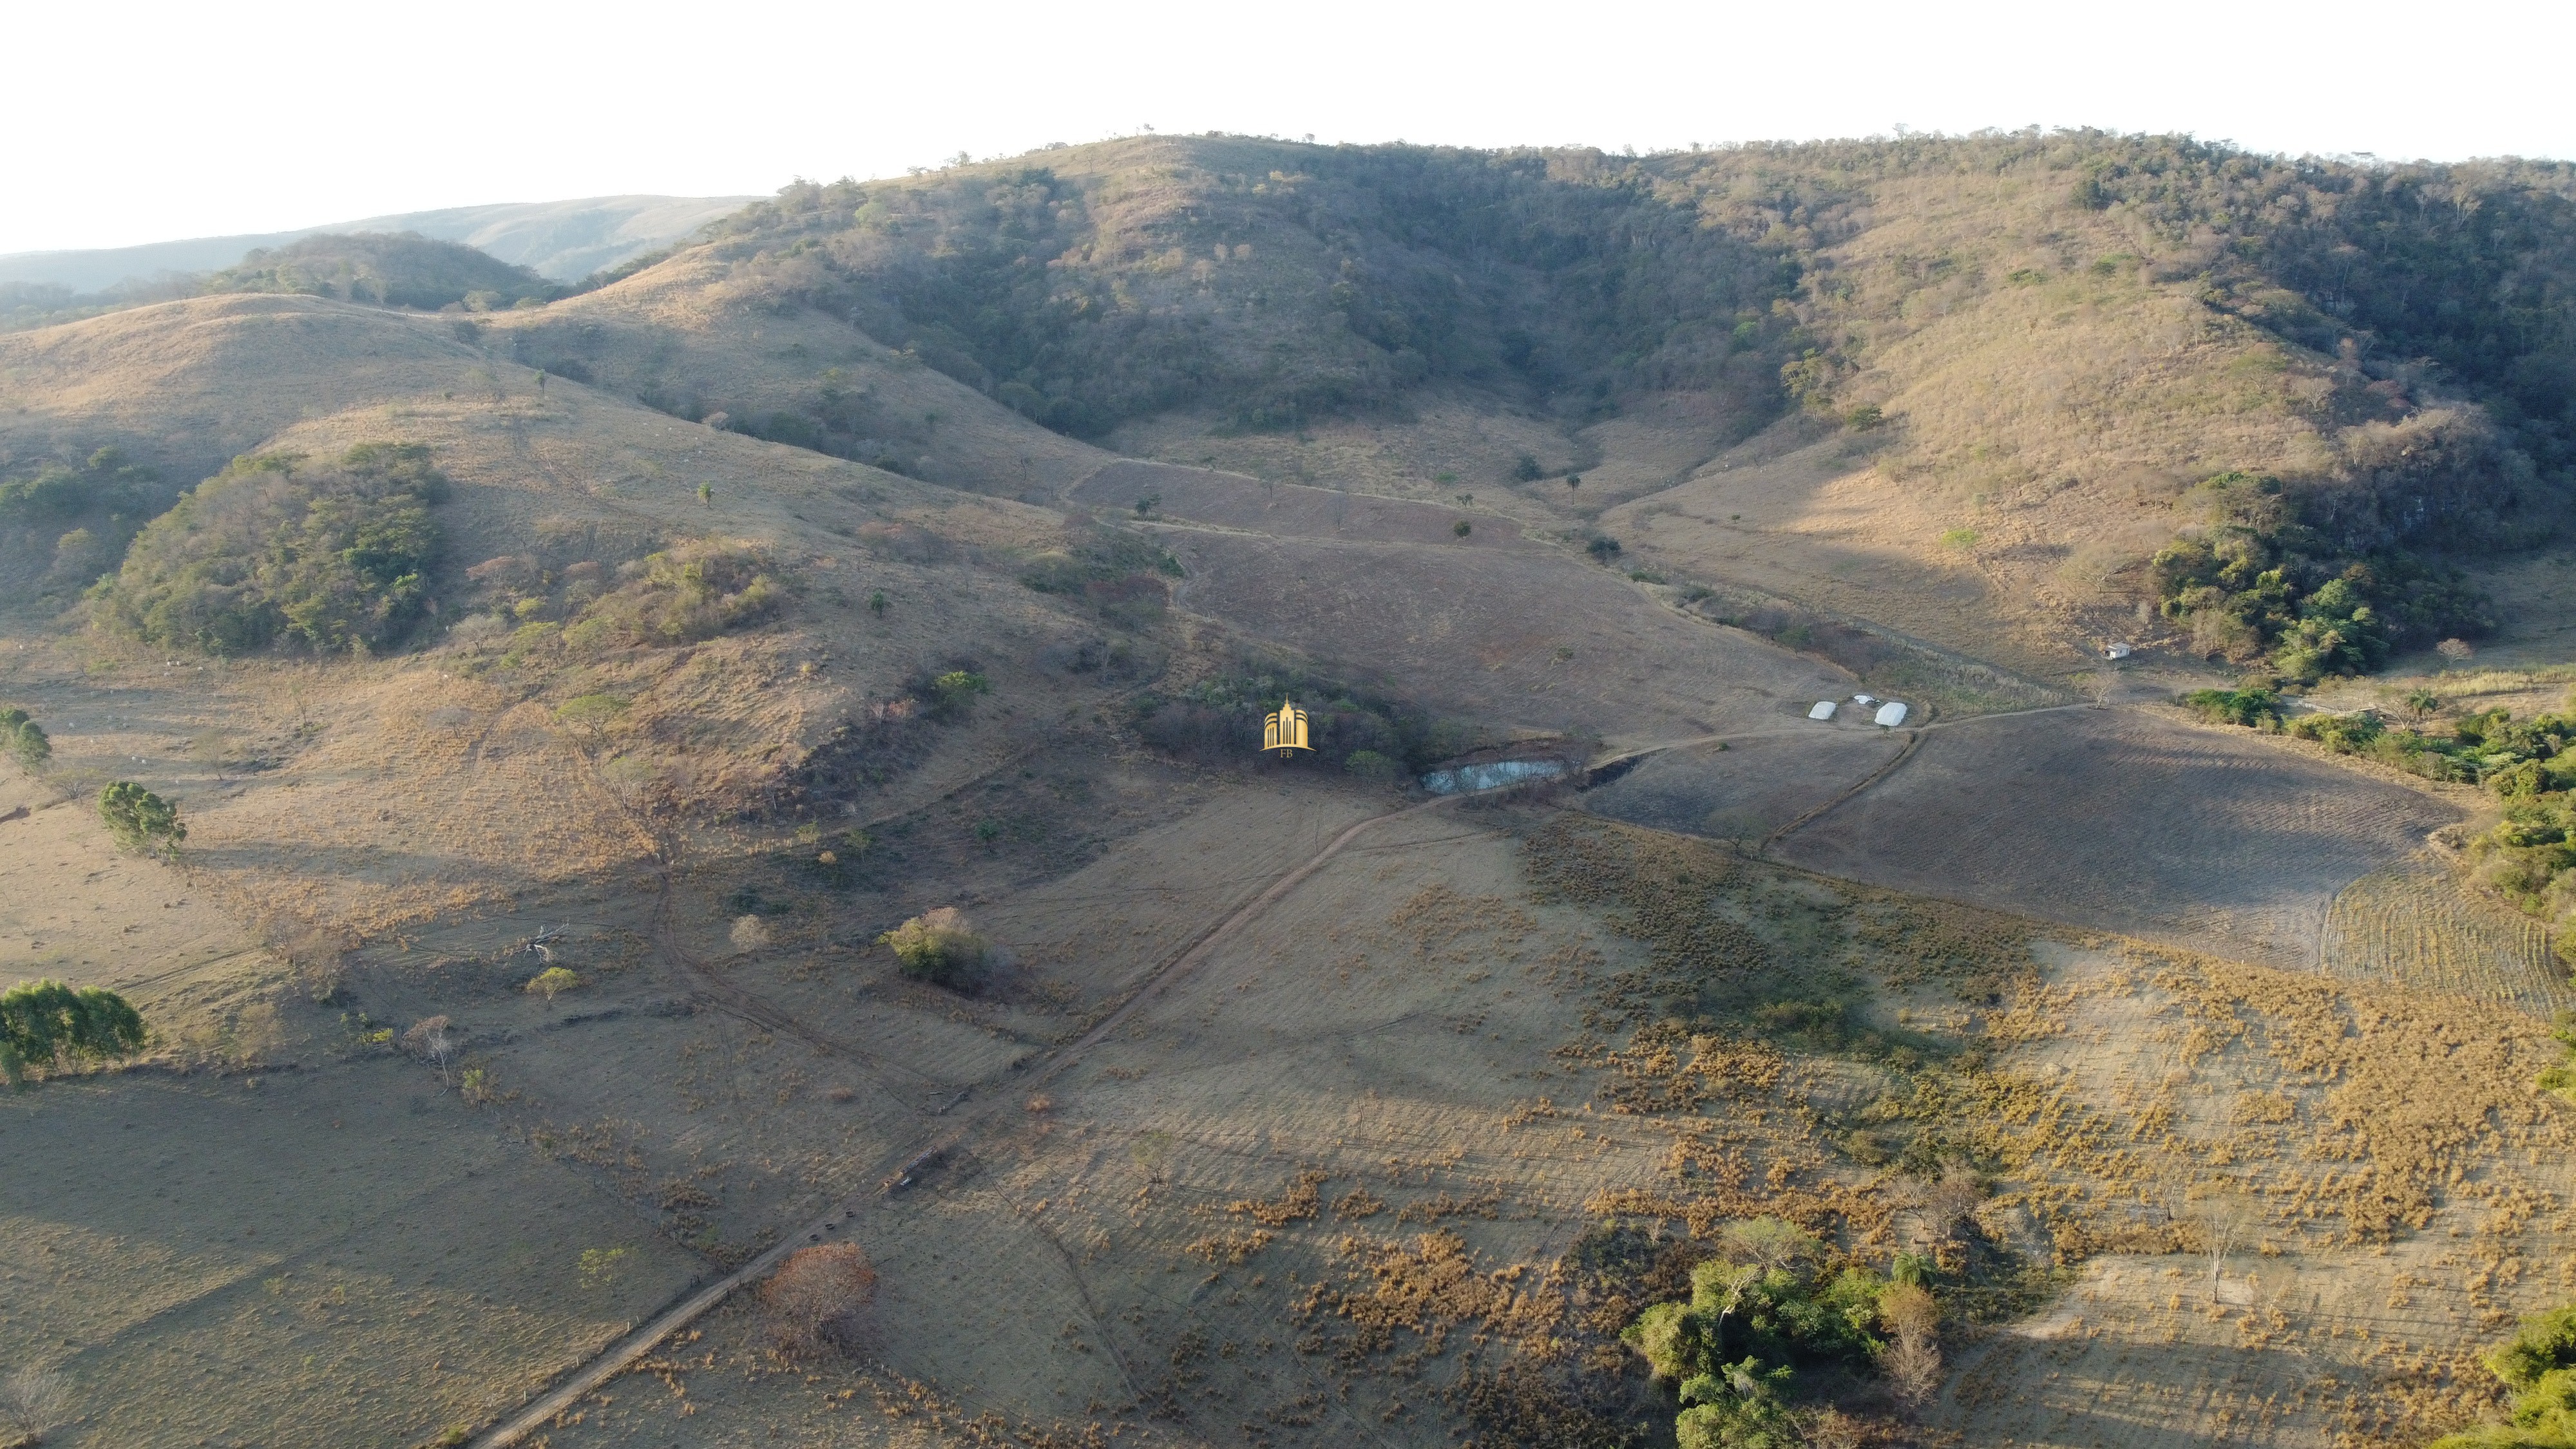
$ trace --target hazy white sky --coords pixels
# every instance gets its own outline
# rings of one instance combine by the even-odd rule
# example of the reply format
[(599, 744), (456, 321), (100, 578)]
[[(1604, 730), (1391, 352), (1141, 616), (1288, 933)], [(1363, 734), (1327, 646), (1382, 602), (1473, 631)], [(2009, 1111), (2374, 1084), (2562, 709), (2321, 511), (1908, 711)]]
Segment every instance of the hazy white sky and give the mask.
[(1225, 4), (1223, 0), (1146, 0), (1106, 5), (781, 3), (571, 5), (457, 0), (365, 5), (286, 0), (256, 7), (19, 0), (0, 10), (12, 77), (0, 94), (0, 252), (270, 230), (428, 207), (636, 192), (695, 195), (767, 192), (794, 176), (887, 175), (966, 151), (980, 157), (1152, 128), (1481, 145), (1578, 143), (1645, 150), (1725, 141), (2037, 125), (2186, 132), (2265, 150), (2443, 158), (2498, 154), (2576, 157), (2576, 108), (2568, 68), (2576, 5), (2465, 0), (2449, 5), (2176, 0), (2141, 6), (1916, 0), (1908, 4), (1402, 3)]

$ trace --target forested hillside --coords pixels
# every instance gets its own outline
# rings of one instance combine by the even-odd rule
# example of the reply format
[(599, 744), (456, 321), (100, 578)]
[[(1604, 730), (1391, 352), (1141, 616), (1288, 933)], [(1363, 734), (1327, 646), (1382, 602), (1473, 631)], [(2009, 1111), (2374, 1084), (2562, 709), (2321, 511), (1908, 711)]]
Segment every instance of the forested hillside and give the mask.
[[(723, 223), (723, 254), (765, 277), (779, 299), (826, 308), (1067, 432), (1097, 432), (1132, 415), (1174, 407), (1212, 408), (1250, 427), (1396, 405), (1410, 387), (1443, 379), (1539, 398), (1577, 414), (1642, 390), (1733, 383), (1825, 400), (1883, 349), (1972, 294), (2047, 280), (2036, 268), (1985, 269), (1964, 255), (1978, 182), (2008, 181), (2060, 214), (2025, 240), (2084, 248), (2101, 233), (2128, 240), (2128, 251), (2076, 257), (2072, 269), (2135, 270), (2311, 352), (2356, 362), (2385, 396), (2444, 387), (2484, 404), (2513, 448), (2556, 477), (2576, 458), (2576, 330), (2568, 284), (2576, 265), (2576, 169), (2550, 162), (2383, 167), (2256, 156), (2185, 139), (2117, 137), (2090, 132), (1775, 145), (1634, 158), (1584, 151), (1483, 152), (1410, 146), (1324, 147), (1232, 138), (1111, 142), (890, 182), (799, 184)], [(1917, 233), (1894, 277), (1855, 276), (1836, 249), (1897, 226)]]

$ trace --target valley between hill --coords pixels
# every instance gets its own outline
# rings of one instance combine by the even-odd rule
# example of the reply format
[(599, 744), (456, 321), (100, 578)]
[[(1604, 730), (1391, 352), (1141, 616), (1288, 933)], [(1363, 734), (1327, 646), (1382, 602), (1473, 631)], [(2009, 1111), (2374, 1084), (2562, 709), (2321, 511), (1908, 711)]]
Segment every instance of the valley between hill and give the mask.
[[(2459, 865), (2512, 799), (2308, 739), (2207, 722), (2173, 701), (2289, 656), (2151, 583), (2168, 543), (2257, 534), (2283, 559), (2457, 563), (2500, 609), (2474, 674), (2391, 622), (2379, 673), (2319, 677), (2304, 702), (2444, 725), (2558, 702), (2555, 424), (2502, 383), (2320, 347), (2267, 273), (2156, 208), (2282, 179), (2246, 157), (2105, 138), (1965, 141), (1940, 154), (1368, 155), (1236, 139), (1127, 141), (866, 187), (798, 187), (579, 295), (508, 311), (423, 313), (295, 292), (194, 296), (0, 337), (0, 480), (73, 479), (0, 497), (0, 701), (41, 723), (50, 753), (0, 770), (0, 975), (119, 990), (155, 1033), (144, 1055), (1, 1092), (0, 1362), (57, 1374), (71, 1405), (48, 1445), (1671, 1443), (1678, 1403), (1621, 1333), (1774, 1218), (1832, 1264), (1931, 1284), (1940, 1362), (1918, 1393), (1874, 1365), (1799, 1361), (1800, 1443), (2413, 1445), (2502, 1411), (2479, 1354), (2576, 1292), (2552, 1015), (2575, 1004), (2552, 931)], [(865, 1251), (875, 1298), (833, 1348), (783, 1345), (770, 1269), (827, 1240)], [(949, 907), (990, 947), (973, 982), (925, 980), (884, 939)], [(118, 850), (92, 803), (118, 779), (177, 803), (188, 834), (168, 856)], [(436, 544), (400, 578), (363, 572), (382, 543), (301, 544), (363, 509), (403, 510)], [(1535, 786), (1435, 801), (1415, 781), (1432, 764), (1506, 757), (1566, 766)], [(1316, 757), (1259, 758), (1260, 714), (1290, 696), (1314, 713)], [(1909, 702), (1900, 729), (1808, 713), (1864, 691)]]

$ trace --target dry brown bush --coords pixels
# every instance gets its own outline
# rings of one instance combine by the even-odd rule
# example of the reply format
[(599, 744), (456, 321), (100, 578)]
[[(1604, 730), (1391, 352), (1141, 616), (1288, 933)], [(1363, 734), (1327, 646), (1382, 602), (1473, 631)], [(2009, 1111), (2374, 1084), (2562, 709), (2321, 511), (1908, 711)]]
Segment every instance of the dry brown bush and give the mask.
[(39, 1443), (46, 1432), (60, 1424), (69, 1408), (69, 1389), (60, 1374), (30, 1366), (20, 1368), (0, 1382), (0, 1427), (11, 1431), (17, 1443), (28, 1445)]
[(1904, 1284), (1890, 1288), (1880, 1296), (1880, 1312), (1892, 1338), (1880, 1361), (1894, 1395), (1908, 1407), (1921, 1407), (1938, 1391), (1941, 1375), (1941, 1359), (1937, 1342), (1939, 1311), (1934, 1295), (1918, 1285)]
[(759, 1300), (776, 1349), (791, 1356), (812, 1356), (833, 1348), (847, 1351), (855, 1346), (864, 1327), (864, 1310), (873, 1299), (878, 1276), (861, 1249), (854, 1244), (836, 1243), (807, 1247), (791, 1255), (759, 1291)]

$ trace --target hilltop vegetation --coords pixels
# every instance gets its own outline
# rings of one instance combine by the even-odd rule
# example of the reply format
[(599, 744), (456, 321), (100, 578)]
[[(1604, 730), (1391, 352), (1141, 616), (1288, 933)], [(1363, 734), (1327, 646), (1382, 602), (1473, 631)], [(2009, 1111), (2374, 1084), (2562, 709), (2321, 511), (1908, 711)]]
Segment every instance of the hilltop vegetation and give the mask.
[(1688, 207), (1621, 180), (1593, 156), (1392, 146), (1332, 148), (1214, 137), (1175, 143), (1118, 143), (888, 183), (798, 184), (720, 226), (718, 247), (780, 303), (827, 310), (1059, 431), (1097, 437), (1123, 421), (1175, 408), (1208, 409), (1243, 427), (1284, 427), (1315, 416), (1396, 411), (1409, 390), (1431, 382), (1468, 383), (1514, 397), (1555, 398), (1576, 412), (1636, 388), (1690, 386), (1772, 393), (1784, 329), (1772, 310), (1796, 280), (1795, 268), (1732, 232), (1699, 226)]
[(171, 272), (123, 281), (91, 293), (48, 283), (0, 282), (0, 332), (55, 325), (140, 306), (194, 296), (245, 293), (284, 293), (419, 310), (460, 309), (479, 312), (537, 305), (564, 295), (569, 289), (528, 268), (510, 264), (467, 244), (429, 239), (414, 233), (316, 234), (279, 247), (254, 249), (232, 266), (208, 272)]
[(425, 609), (425, 573), (439, 551), (439, 534), (430, 509), (445, 496), (446, 484), (421, 445), (363, 444), (332, 462), (312, 466), (298, 453), (269, 453), (243, 458), (185, 495), (138, 536), (118, 573), (93, 589), (94, 618), (105, 629), (151, 644), (232, 656), (279, 644), (317, 651), (383, 648), (403, 636)]
[[(1644, 390), (1729, 384), (1831, 405), (1893, 346), (1980, 295), (2086, 279), (2191, 285), (2196, 300), (2360, 374), (2318, 404), (2357, 424), (2445, 385), (2474, 397), (2502, 431), (2495, 443), (2425, 462), (2404, 443), (2348, 460), (2353, 468), (2445, 476), (2483, 470), (2510, 451), (2553, 475), (2576, 459), (2576, 327), (2563, 300), (2576, 260), (2576, 169), (2539, 162), (2391, 168), (2264, 157), (2180, 138), (2030, 133), (1754, 146), (1628, 158), (1583, 150), (1475, 151), (1400, 145), (1323, 147), (1231, 137), (1107, 143), (887, 182), (794, 185), (717, 227), (719, 254), (782, 302), (827, 310), (1057, 428), (1086, 435), (1163, 408), (1200, 407), (1253, 427), (1396, 406), (1413, 386), (1451, 380), (1583, 412)], [(2039, 188), (2070, 223), (2048, 240), (2074, 250), (2055, 267), (1997, 270), (1903, 209), (1926, 188), (1983, 181)], [(1902, 222), (1930, 247), (1879, 255), (1837, 253), (1862, 233)], [(2129, 238), (2134, 249), (2091, 252), (2088, 222)], [(2512, 467), (2485, 506), (2511, 507)], [(2370, 496), (2393, 497), (2396, 479), (2372, 478)], [(2431, 520), (2384, 519), (2398, 533)]]
[(205, 293), (276, 292), (330, 297), (385, 306), (431, 310), (457, 306), (480, 312), (550, 300), (564, 289), (525, 267), (513, 266), (466, 244), (432, 240), (413, 233), (316, 234), (279, 248), (252, 250), (238, 265), (210, 274), (202, 285)]

